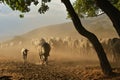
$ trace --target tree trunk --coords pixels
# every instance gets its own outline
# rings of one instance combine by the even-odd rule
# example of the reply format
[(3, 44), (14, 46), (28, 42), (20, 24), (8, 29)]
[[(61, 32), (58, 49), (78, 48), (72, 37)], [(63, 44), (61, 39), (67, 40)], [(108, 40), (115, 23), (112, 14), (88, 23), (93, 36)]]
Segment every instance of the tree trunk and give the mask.
[(95, 0), (98, 7), (100, 7), (108, 16), (111, 20), (113, 24), (113, 25), (117, 32), (120, 38), (120, 11), (116, 8), (107, 0)]
[(104, 74), (107, 75), (111, 75), (112, 74), (112, 70), (107, 58), (104, 50), (102, 47), (101, 43), (99, 42), (96, 36), (92, 33), (86, 30), (82, 25), (80, 20), (78, 16), (75, 12), (69, 0), (61, 0), (64, 4), (66, 6), (67, 10), (69, 13), (71, 17), (75, 27), (78, 32), (82, 35), (89, 39), (93, 45), (97, 53), (100, 63), (100, 65)]

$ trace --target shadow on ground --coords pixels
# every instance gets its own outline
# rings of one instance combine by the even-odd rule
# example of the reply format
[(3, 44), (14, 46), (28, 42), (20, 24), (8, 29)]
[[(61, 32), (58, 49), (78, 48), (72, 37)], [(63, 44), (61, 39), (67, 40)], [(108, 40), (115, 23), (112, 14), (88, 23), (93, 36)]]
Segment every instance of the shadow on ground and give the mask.
[(2, 76), (1, 75), (0, 80), (13, 80), (11, 78), (13, 77), (11, 76)]

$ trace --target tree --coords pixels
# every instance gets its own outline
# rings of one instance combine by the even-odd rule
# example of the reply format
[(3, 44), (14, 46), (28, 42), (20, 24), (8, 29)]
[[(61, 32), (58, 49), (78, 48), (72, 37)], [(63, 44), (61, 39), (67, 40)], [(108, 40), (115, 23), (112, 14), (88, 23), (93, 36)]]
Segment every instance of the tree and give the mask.
[[(95, 0), (97, 5), (106, 13), (111, 20), (115, 29), (117, 32), (120, 38), (120, 11), (116, 8), (107, 0)], [(120, 1), (118, 0), (114, 0), (117, 1), (120, 5)], [(118, 7), (120, 7), (119, 5)]]
[[(120, 8), (120, 0), (76, 0), (74, 4), (73, 5), (76, 12), (80, 17), (92, 17), (100, 15), (104, 13), (106, 13), (111, 20), (113, 24), (113, 25), (119, 36), (120, 36), (120, 10), (119, 12)], [(102, 13), (101, 11), (102, 9)]]
[[(74, 8), (79, 17), (83, 17), (81, 18), (87, 17), (91, 17), (98, 16), (104, 13), (103, 11), (105, 10), (101, 11), (100, 9), (104, 9), (103, 8), (100, 7), (97, 3), (98, 3), (103, 7), (103, 3), (104, 4), (104, 7), (105, 9), (106, 7), (106, 5), (104, 3), (107, 1), (107, 0), (102, 1), (104, 0), (76, 0), (73, 5)], [(107, 3), (111, 4), (111, 6), (115, 7), (115, 8), (120, 10), (120, 5), (119, 7), (120, 1), (118, 0), (109, 0)], [(107, 9), (109, 8), (111, 7), (107, 7)]]
[[(38, 3), (38, 0), (0, 0), (0, 3), (7, 4), (12, 10), (17, 11), (15, 10), (22, 12), (20, 13), (25, 13), (30, 11), (30, 6), (33, 2), (34, 5), (38, 5), (39, 1)], [(39, 9), (38, 8), (38, 12), (42, 14), (43, 13), (44, 14), (49, 8), (47, 4), (46, 6), (46, 3), (52, 1), (50, 0), (41, 0), (41, 5)], [(20, 17), (22, 18), (25, 16), (22, 14), (20, 14)]]
[(75, 27), (78, 32), (82, 35), (90, 40), (94, 47), (97, 53), (100, 63), (103, 73), (107, 75), (111, 75), (112, 74), (112, 70), (107, 58), (104, 50), (102, 47), (101, 43), (99, 42), (96, 36), (92, 33), (86, 30), (82, 25), (78, 16), (75, 12), (69, 0), (61, 0), (65, 5), (67, 9), (67, 10), (69, 13), (71, 17)]
[[(90, 40), (94, 47), (97, 53), (100, 63), (103, 73), (107, 75), (111, 75), (112, 74), (112, 70), (107, 58), (104, 50), (102, 47), (102, 46), (96, 36), (92, 33), (86, 30), (82, 25), (78, 16), (75, 12), (69, 0), (61, 0), (65, 5), (71, 17), (75, 27), (78, 32), (82, 35)], [(13, 10), (18, 10), (22, 12), (28, 12), (30, 11), (29, 7), (32, 2), (34, 2), (34, 3), (38, 0), (28, 0), (29, 1), (30, 1), (29, 5), (27, 1), (26, 3), (27, 0), (19, 0), (15, 1), (17, 0), (8, 0), (10, 1), (6, 0), (1, 0), (3, 1), (0, 1), (1, 2), (8, 4)], [(42, 3), (41, 6), (38, 11), (41, 13), (45, 13), (45, 11), (46, 11), (50, 8), (45, 4), (48, 2), (50, 2), (50, 0), (42, 0), (41, 3)], [(19, 1), (23, 1), (24, 2), (19, 2)]]

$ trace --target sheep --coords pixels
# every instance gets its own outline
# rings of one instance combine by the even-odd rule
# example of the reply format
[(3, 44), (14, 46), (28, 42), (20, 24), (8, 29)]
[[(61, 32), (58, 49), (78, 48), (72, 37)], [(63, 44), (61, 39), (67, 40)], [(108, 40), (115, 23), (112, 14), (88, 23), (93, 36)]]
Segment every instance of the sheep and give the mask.
[(37, 49), (40, 43), (40, 40), (38, 39), (32, 39), (31, 41), (33, 46)]
[(119, 60), (120, 56), (120, 39), (118, 38), (115, 38), (111, 39), (109, 43), (110, 47), (110, 49), (111, 49), (113, 54), (114, 60), (116, 63), (119, 63), (120, 58)]
[(27, 57), (28, 53), (29, 50), (25, 48), (23, 48), (22, 47), (21, 52), (23, 56), (24, 63), (28, 62), (27, 61)]
[(68, 36), (67, 36), (63, 39), (63, 43), (66, 48), (70, 48), (71, 51), (73, 47), (72, 38)]
[(100, 39), (100, 41), (104, 49), (107, 54), (108, 57), (114, 62), (118, 61), (120, 56), (120, 48), (119, 50), (120, 46), (120, 39), (118, 38), (102, 38), (104, 39)]
[(20, 45), (24, 42), (20, 41), (19, 40), (18, 45)]
[(13, 46), (14, 44), (14, 42), (10, 42), (9, 46)]
[(1, 42), (0, 44), (0, 48), (2, 48), (3, 47)]

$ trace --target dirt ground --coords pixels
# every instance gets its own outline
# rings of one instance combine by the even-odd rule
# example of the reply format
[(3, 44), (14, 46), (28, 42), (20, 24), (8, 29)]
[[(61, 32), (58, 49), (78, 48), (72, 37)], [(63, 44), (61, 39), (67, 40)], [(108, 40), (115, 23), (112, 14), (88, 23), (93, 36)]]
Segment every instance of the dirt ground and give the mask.
[(120, 68), (113, 69), (115, 70), (113, 71), (118, 73), (118, 75), (116, 76), (110, 76), (110, 77), (103, 75), (103, 74), (100, 67), (96, 65), (82, 66), (80, 64), (76, 64), (73, 62), (63, 62), (63, 63), (52, 61), (49, 62), (49, 65), (41, 65), (30, 63), (24, 64), (24, 63), (19, 61), (5, 60), (1, 60), (0, 65), (0, 80), (120, 80)]
[(118, 74), (115, 76), (106, 76), (103, 74), (99, 65), (99, 62), (96, 55), (87, 55), (89, 56), (81, 55), (77, 54), (73, 56), (73, 54), (71, 54), (60, 52), (57, 51), (57, 52), (52, 51), (50, 52), (49, 63), (48, 65), (40, 65), (40, 62), (39, 57), (34, 47), (30, 46), (26, 46), (30, 51), (28, 55), (28, 62), (25, 64), (24, 65), (22, 58), (22, 54), (20, 53), (20, 49), (24, 46), (15, 46), (11, 47), (5, 48), (0, 49), (0, 80), (120, 80), (120, 67), (113, 67), (114, 69), (112, 70)]

